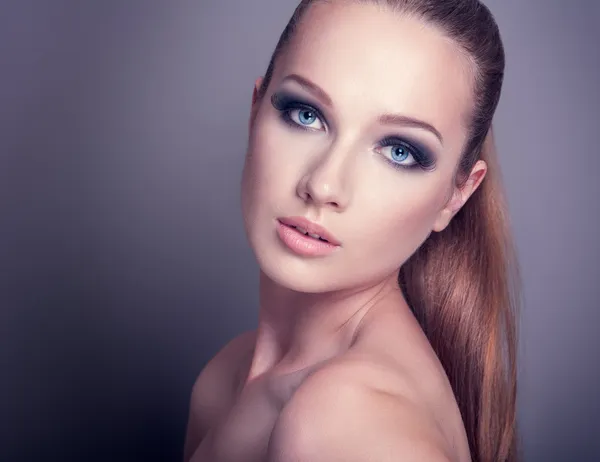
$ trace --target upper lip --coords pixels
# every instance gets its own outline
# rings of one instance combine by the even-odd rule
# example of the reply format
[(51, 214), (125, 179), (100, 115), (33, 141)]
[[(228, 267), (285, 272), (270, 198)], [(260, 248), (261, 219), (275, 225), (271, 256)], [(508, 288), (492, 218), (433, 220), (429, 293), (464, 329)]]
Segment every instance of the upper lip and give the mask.
[(284, 224), (290, 226), (299, 227), (305, 229), (308, 233), (315, 234), (326, 240), (330, 243), (336, 245), (342, 245), (328, 230), (321, 226), (303, 217), (285, 217), (283, 218), (279, 218), (279, 221)]

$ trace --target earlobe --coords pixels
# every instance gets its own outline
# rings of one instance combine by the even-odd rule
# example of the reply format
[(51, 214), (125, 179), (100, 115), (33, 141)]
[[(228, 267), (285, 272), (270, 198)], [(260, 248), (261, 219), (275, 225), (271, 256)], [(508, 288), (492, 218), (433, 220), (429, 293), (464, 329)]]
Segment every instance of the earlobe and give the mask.
[(437, 219), (434, 224), (432, 230), (436, 232), (441, 232), (447, 227), (451, 220), (458, 211), (463, 205), (461, 190), (459, 188), (455, 188), (453, 192), (452, 196), (447, 202), (443, 209), (440, 212)]
[(487, 165), (483, 160), (478, 160), (473, 168), (469, 177), (462, 187), (455, 187), (452, 196), (445, 205), (434, 224), (432, 230), (436, 232), (441, 232), (446, 228), (452, 219), (464, 205), (470, 197), (480, 185), (486, 175), (487, 169)]

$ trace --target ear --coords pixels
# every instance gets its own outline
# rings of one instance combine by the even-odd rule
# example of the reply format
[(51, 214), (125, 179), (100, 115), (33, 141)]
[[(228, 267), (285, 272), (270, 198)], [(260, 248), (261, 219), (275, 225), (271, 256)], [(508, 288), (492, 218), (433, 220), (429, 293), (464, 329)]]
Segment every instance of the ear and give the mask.
[(482, 160), (478, 160), (472, 169), (468, 179), (460, 188), (455, 186), (451, 197), (439, 213), (436, 219), (432, 230), (436, 232), (441, 232), (447, 227), (451, 220), (480, 185), (486, 174), (487, 170), (487, 164)]
[(256, 79), (253, 90), (251, 107), (251, 111), (249, 121), (249, 131), (251, 131), (254, 120), (258, 111), (259, 106), (260, 102), (258, 99), (258, 95), (263, 81), (263, 76)]

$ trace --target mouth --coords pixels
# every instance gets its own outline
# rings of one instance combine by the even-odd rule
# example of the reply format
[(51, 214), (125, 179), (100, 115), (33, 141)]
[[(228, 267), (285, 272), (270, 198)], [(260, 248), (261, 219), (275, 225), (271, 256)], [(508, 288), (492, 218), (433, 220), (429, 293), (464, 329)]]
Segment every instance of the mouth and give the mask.
[(305, 229), (298, 226), (288, 225), (284, 225), (296, 230), (301, 233), (312, 238), (317, 239), (324, 242), (330, 242), (326, 239), (325, 239), (318, 235), (313, 233), (310, 233)]
[(278, 225), (276, 229), (278, 235), (281, 241), (289, 250), (298, 255), (305, 257), (322, 257), (330, 255), (340, 249), (340, 245), (330, 233), (322, 227), (302, 217), (292, 217), (277, 220)]
[(285, 226), (291, 228), (300, 233), (315, 240), (337, 246), (342, 245), (332, 234), (323, 227), (303, 217), (286, 217), (278, 219), (279, 222)]

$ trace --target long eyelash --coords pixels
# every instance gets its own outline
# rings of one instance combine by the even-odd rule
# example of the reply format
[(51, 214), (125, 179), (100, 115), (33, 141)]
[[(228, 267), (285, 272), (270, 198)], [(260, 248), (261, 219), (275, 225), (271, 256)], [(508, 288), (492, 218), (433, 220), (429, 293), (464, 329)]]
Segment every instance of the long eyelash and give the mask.
[(292, 110), (300, 109), (314, 112), (323, 124), (326, 125), (325, 120), (320, 110), (309, 104), (301, 101), (295, 97), (282, 93), (274, 93), (271, 98), (272, 105), (281, 113), (280, 115), (283, 121), (294, 128), (296, 128), (307, 131), (312, 131), (314, 129), (300, 125), (292, 120), (289, 114)]
[(415, 164), (408, 166), (403, 165), (386, 158), (384, 159), (394, 167), (394, 168), (406, 170), (410, 170), (418, 168), (429, 171), (435, 169), (435, 161), (434, 157), (421, 147), (416, 147), (415, 144), (408, 142), (400, 138), (392, 136), (389, 136), (384, 138), (379, 142), (378, 147), (383, 148), (383, 147), (398, 146), (408, 149), (415, 161)]
[[(418, 168), (428, 171), (435, 169), (435, 159), (433, 155), (429, 154), (425, 148), (421, 147), (417, 147), (417, 143), (410, 143), (401, 138), (394, 136), (387, 136), (379, 142), (378, 147), (401, 146), (408, 149), (415, 160), (415, 164), (409, 166), (405, 166), (391, 160), (386, 157), (383, 158), (393, 167), (400, 170), (410, 170)], [(301, 109), (314, 112), (325, 127), (327, 125), (324, 117), (319, 109), (310, 104), (301, 101), (300, 98), (284, 93), (273, 93), (271, 100), (272, 105), (280, 112), (280, 116), (282, 120), (293, 128), (308, 131), (313, 131), (314, 129), (300, 125), (292, 120), (289, 114), (293, 110)]]

